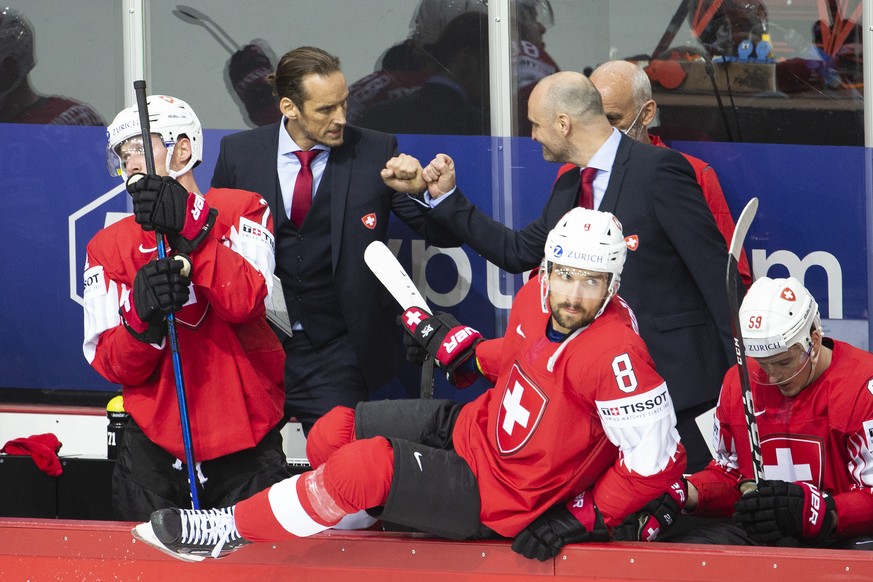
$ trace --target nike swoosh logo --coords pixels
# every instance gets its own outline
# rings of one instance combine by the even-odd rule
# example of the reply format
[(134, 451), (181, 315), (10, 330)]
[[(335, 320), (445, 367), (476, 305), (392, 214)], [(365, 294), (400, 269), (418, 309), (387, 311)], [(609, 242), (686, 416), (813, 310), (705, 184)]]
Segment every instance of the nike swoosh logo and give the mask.
[(765, 413), (765, 410), (760, 410), (762, 411), (753, 411), (754, 416), (757, 417)]
[(419, 452), (413, 452), (414, 456), (418, 464), (420, 471), (424, 472), (423, 471), (421, 460), (422, 454)]
[(517, 334), (521, 336), (522, 337), (526, 337), (524, 333), (520, 324), (519, 323), (516, 329)]
[(147, 248), (145, 247), (141, 244), (139, 247), (139, 251), (143, 253), (149, 253), (157, 250), (157, 247), (151, 247)]

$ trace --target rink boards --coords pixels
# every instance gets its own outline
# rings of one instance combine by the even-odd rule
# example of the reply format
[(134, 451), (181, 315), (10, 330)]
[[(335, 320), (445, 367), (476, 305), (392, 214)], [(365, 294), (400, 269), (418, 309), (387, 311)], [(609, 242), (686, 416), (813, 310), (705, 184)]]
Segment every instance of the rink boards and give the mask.
[(253, 544), (226, 558), (195, 563), (182, 562), (134, 540), (130, 534), (131, 522), (0, 518), (0, 580), (225, 580), (400, 581), (488, 580), (513, 581), (549, 579), (586, 580), (738, 581), (760, 579), (802, 581), (873, 579), (873, 555), (867, 552), (628, 543), (574, 545), (552, 560), (543, 563), (525, 559), (511, 551), (508, 541), (452, 542), (416, 534), (372, 532), (328, 532), (287, 542)]

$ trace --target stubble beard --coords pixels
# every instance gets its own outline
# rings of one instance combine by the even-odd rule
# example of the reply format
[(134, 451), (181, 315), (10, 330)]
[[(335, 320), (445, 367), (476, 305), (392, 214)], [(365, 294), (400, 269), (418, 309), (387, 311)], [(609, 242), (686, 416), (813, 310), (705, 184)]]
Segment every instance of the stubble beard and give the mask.
[[(566, 329), (571, 333), (592, 323), (595, 319), (594, 312), (587, 311), (580, 303), (573, 303), (566, 301), (559, 303), (550, 298), (550, 308), (551, 314), (557, 324)], [(569, 308), (581, 312), (577, 315), (570, 315), (560, 310), (563, 308)]]

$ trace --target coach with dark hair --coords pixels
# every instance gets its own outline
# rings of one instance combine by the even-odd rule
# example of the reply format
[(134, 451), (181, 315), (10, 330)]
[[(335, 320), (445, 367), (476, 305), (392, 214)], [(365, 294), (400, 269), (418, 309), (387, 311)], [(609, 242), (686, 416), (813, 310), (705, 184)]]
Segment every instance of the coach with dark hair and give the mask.
[[(374, 240), (386, 241), (390, 213), (397, 216), (432, 244), (457, 247), (458, 241), (423, 216), (422, 207), (406, 195), (387, 188), (379, 175), (386, 164), (400, 173), (408, 156), (397, 157), (397, 141), (393, 135), (346, 126), (346, 103), (349, 93), (338, 58), (314, 47), (299, 47), (283, 55), (271, 80), (283, 116), (281, 122), (223, 137), (211, 185), (242, 188), (258, 192), (267, 200), (276, 224), (276, 273), (281, 280), (290, 320), (294, 327), (293, 336), (280, 335), (285, 349), (286, 418), (295, 416), (307, 433), (315, 420), (338, 404), (352, 407), (394, 376), (403, 357), (400, 329), (396, 326), (397, 305), (364, 264), (363, 251)], [(416, 188), (425, 189), (419, 173)]]

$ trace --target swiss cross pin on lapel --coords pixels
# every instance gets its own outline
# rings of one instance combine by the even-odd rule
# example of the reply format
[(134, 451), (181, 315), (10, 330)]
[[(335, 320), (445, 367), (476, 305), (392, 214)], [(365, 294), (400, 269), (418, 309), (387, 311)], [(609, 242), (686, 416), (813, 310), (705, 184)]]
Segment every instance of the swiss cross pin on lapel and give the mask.
[(372, 230), (376, 227), (377, 222), (376, 213), (370, 213), (360, 218), (365, 227)]

